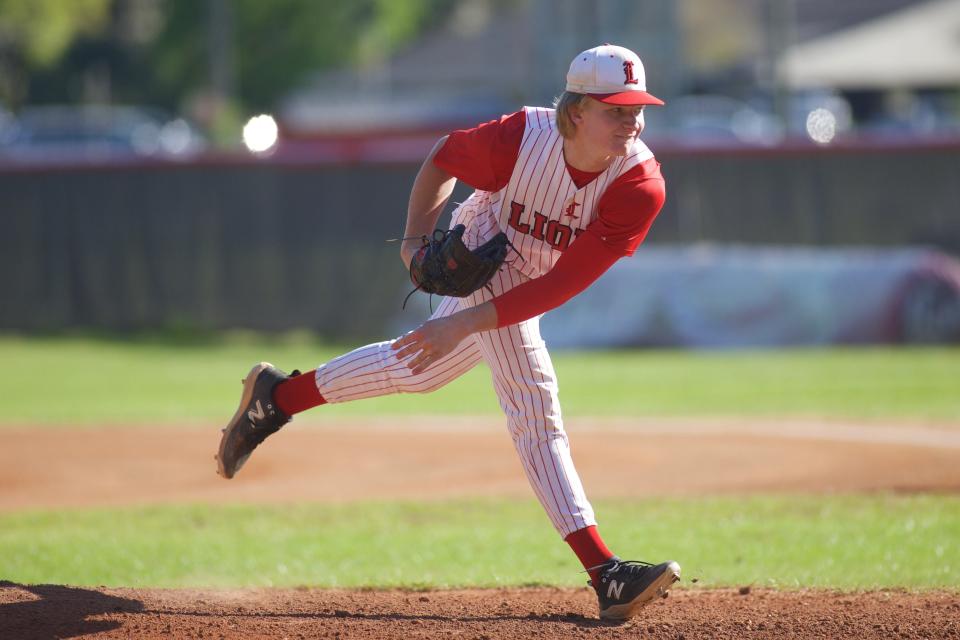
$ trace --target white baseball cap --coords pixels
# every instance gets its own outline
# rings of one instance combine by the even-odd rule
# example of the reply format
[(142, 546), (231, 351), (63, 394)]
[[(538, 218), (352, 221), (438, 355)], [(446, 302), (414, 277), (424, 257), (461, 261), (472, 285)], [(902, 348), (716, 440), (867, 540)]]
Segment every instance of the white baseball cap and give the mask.
[(623, 47), (607, 44), (586, 50), (577, 55), (571, 63), (566, 79), (566, 91), (588, 95), (601, 102), (628, 106), (651, 105), (664, 105), (663, 101), (646, 92), (645, 72), (643, 65), (637, 54)]

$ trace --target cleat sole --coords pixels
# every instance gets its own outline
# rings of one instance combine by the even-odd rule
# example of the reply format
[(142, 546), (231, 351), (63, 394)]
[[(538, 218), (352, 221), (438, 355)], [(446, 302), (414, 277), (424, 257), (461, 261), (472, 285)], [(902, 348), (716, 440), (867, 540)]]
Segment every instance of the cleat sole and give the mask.
[(218, 475), (226, 479), (231, 479), (246, 461), (246, 458), (239, 460), (233, 472), (228, 474), (223, 464), (223, 453), (231, 428), (238, 424), (243, 414), (247, 409), (251, 400), (256, 380), (261, 372), (272, 365), (266, 362), (261, 362), (252, 367), (249, 373), (241, 382), (244, 387), (239, 406), (227, 426), (222, 429), (223, 435), (216, 455)]

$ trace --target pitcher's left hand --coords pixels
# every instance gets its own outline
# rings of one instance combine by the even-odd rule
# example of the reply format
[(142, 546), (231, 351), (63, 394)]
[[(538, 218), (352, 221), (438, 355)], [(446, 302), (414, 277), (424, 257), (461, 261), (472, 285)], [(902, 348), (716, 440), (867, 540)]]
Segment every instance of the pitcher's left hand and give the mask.
[(407, 360), (406, 365), (411, 371), (413, 375), (418, 375), (449, 354), (471, 333), (458, 318), (457, 313), (453, 315), (429, 320), (414, 330), (395, 340), (391, 346), (396, 351), (398, 360)]

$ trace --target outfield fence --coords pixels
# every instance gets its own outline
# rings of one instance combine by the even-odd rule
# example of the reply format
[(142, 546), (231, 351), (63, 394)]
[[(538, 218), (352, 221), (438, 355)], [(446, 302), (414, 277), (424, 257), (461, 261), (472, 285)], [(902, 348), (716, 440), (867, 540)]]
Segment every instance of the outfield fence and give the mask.
[[(391, 323), (409, 287), (398, 256), (398, 245), (385, 242), (402, 234), (409, 189), (420, 164), (409, 159), (392, 162), (330, 162), (307, 156), (288, 158), (205, 157), (189, 162), (118, 162), (68, 166), (0, 165), (0, 291), (0, 330), (53, 331), (77, 326), (119, 331), (172, 327), (212, 329), (238, 327), (272, 331), (306, 327), (334, 339), (377, 336)], [(658, 152), (668, 183), (668, 201), (647, 242), (653, 245), (703, 242), (803, 246), (930, 244), (960, 255), (960, 144), (931, 144), (923, 146), (850, 146), (833, 149), (804, 146), (781, 149), (664, 149)], [(468, 191), (459, 186), (453, 199), (463, 199)]]

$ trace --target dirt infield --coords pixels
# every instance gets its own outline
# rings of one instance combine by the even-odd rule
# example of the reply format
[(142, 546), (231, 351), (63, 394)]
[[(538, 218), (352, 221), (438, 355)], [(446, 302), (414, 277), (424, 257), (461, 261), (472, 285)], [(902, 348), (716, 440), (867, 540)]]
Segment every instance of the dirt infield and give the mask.
[[(264, 444), (238, 476), (228, 482), (216, 476), (213, 456), (220, 436), (217, 428), (163, 426), (95, 429), (48, 429), (4, 427), (0, 454), (0, 511), (30, 508), (193, 502), (253, 502), (348, 501), (374, 498), (431, 500), (471, 496), (532, 496), (501, 420), (472, 418), (314, 424), (294, 422)], [(576, 420), (569, 428), (574, 458), (591, 498), (776, 492), (953, 491), (960, 489), (960, 425), (898, 424), (798, 421), (637, 421), (619, 420)]]
[(761, 590), (742, 594), (736, 590), (680, 591), (647, 607), (641, 616), (624, 625), (606, 624), (597, 619), (594, 599), (587, 589), (529, 589), (426, 592), (394, 591), (276, 590), (211, 591), (185, 590), (82, 589), (48, 585), (28, 587), (0, 582), (0, 638), (72, 638), (355, 638), (364, 639), (461, 638), (475, 640), (530, 638), (656, 638), (688, 640), (699, 638), (856, 638), (861, 640), (899, 638), (960, 638), (960, 604), (955, 594), (936, 592), (918, 595), (901, 592), (850, 594), (807, 591), (786, 593)]
[[(234, 591), (99, 589), (0, 582), (0, 638), (500, 638), (960, 638), (960, 592), (878, 592), (849, 594), (821, 591), (791, 592), (683, 589), (649, 607), (628, 625), (612, 626), (597, 621), (595, 597), (585, 588), (439, 591), (238, 590)], [(240, 475), (229, 482), (216, 477), (213, 455), (219, 436), (217, 429), (176, 426), (94, 429), (48, 429), (4, 427), (0, 463), (0, 510), (187, 502), (288, 502), (407, 498), (432, 499), (485, 495), (530, 497), (529, 490), (509, 440), (497, 419), (458, 419), (291, 425), (260, 449)], [(767, 492), (957, 491), (960, 487), (960, 425), (782, 421), (663, 421), (593, 420), (570, 425), (574, 456), (592, 498)]]

